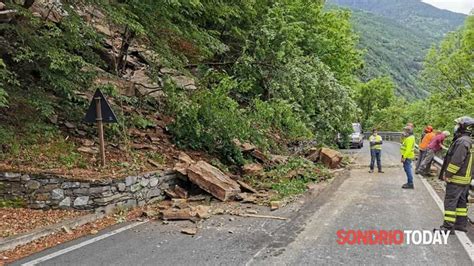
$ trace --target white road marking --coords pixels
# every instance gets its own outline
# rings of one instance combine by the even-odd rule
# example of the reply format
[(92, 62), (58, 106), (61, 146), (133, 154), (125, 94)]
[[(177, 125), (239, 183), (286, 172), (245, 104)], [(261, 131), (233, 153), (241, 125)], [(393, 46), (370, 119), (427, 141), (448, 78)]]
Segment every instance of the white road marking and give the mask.
[[(464, 232), (456, 231), (455, 235), (456, 235), (462, 245), (466, 251), (472, 262), (473, 261), (474, 263), (474, 246), (470, 239), (469, 238)], [(434, 200), (441, 211), (442, 212), (444, 212), (444, 204), (440, 197), (426, 180), (427, 179), (423, 178), (419, 175), (418, 175), (420, 178), (425, 187), (428, 191)]]
[(148, 221), (140, 221), (142, 222), (137, 222), (120, 228), (107, 233), (88, 240), (69, 247), (55, 252), (25, 263), (21, 265), (27, 266), (31, 266), (35, 265), (65, 254), (88, 245), (99, 241), (109, 237), (125, 231), (133, 228), (142, 224), (146, 223)]

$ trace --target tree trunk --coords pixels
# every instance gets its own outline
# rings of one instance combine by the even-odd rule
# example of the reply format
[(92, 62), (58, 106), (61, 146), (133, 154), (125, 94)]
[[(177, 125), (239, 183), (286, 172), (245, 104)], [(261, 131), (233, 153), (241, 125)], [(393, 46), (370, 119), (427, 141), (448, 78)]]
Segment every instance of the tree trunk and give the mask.
[(123, 38), (121, 48), (118, 56), (117, 63), (117, 75), (122, 76), (126, 66), (126, 61), (129, 47), (135, 36), (135, 33), (132, 31), (127, 27), (126, 27), (125, 31), (122, 38)]

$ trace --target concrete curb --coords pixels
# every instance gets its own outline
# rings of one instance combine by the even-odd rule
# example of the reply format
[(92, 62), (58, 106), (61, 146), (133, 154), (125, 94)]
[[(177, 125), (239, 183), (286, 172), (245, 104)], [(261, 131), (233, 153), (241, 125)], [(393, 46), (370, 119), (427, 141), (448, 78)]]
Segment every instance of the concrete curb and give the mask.
[(18, 246), (27, 244), (42, 237), (50, 235), (56, 232), (61, 231), (63, 226), (74, 228), (94, 221), (104, 217), (105, 215), (102, 213), (94, 213), (60, 222), (60, 223), (55, 224), (36, 229), (30, 232), (24, 233), (19, 235), (13, 236), (0, 240), (0, 252), (16, 248)]

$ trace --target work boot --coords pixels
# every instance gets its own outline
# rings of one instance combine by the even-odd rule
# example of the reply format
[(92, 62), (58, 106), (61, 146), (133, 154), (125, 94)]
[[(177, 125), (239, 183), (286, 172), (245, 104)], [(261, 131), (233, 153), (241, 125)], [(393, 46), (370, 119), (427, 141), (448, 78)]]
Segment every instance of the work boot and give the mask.
[(380, 170), (378, 170), (378, 173), (384, 173), (384, 171)]
[(449, 232), (449, 235), (453, 235), (455, 234), (455, 230), (453, 229), (448, 228), (443, 226), (440, 226), (440, 228), (437, 228), (433, 229), (433, 232), (438, 231)]
[(402, 188), (405, 189), (414, 189), (414, 185), (412, 184), (407, 183), (403, 185)]
[(373, 170), (369, 170), (369, 173), (373, 173)]

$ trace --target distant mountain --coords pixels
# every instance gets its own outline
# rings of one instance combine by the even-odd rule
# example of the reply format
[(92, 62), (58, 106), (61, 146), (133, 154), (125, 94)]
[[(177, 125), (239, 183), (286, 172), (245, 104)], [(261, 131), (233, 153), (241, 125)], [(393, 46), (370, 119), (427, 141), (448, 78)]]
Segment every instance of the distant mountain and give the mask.
[(439, 9), (435, 7), (417, 0), (327, 0), (329, 7), (340, 6), (350, 8), (353, 12), (354, 27), (360, 36), (360, 47), (366, 51), (366, 66), (360, 77), (365, 80), (375, 77), (389, 74), (398, 84), (397, 93), (410, 99), (424, 97), (427, 93), (421, 89), (417, 83), (418, 74), (421, 69), (423, 60), (429, 47), (439, 42), (447, 32), (455, 30), (464, 23), (466, 15)]

